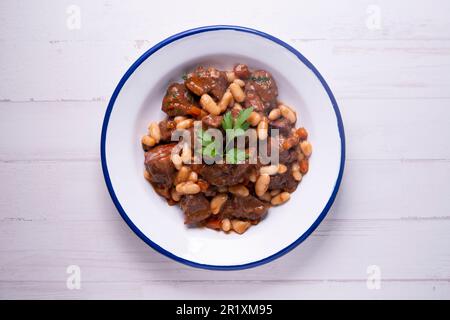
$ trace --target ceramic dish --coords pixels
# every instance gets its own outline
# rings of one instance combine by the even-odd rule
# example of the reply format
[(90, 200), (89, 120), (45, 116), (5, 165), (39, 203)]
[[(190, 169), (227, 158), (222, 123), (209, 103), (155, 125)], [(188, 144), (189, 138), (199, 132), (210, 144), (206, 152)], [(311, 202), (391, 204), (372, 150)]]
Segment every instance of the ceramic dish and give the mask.
[[(112, 96), (105, 115), (101, 139), (101, 156), (103, 172), (107, 186), (113, 201), (124, 220), (138, 236), (157, 251), (175, 260), (192, 266), (210, 269), (241, 269), (256, 266), (273, 260), (288, 252), (309, 236), (324, 218), (335, 199), (343, 173), (345, 154), (344, 129), (337, 104), (330, 89), (321, 75), (309, 61), (294, 48), (272, 36), (256, 30), (233, 26), (211, 26), (189, 30), (170, 37), (151, 48), (134, 63), (121, 79)], [(236, 62), (245, 63), (251, 67), (269, 71), (277, 81), (279, 92), (279, 99), (293, 106), (298, 114), (300, 124), (308, 128), (310, 140), (314, 146), (314, 154), (310, 160), (310, 169), (298, 189), (284, 206), (272, 208), (268, 217), (242, 235), (223, 233), (201, 228), (189, 228), (182, 224), (183, 214), (177, 206), (169, 207), (165, 201), (154, 192), (143, 176), (143, 156), (140, 135), (145, 132), (149, 121), (161, 120), (164, 116), (161, 110), (161, 102), (168, 84), (172, 81), (181, 81), (181, 76), (197, 65), (210, 65), (222, 69), (230, 69)]]

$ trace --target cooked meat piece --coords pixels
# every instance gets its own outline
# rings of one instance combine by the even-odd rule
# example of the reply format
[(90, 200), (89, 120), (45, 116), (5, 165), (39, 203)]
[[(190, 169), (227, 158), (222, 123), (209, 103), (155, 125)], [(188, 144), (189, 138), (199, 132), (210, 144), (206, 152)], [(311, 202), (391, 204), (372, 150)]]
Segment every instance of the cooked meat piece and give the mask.
[(250, 72), (247, 65), (243, 64), (237, 64), (233, 69), (235, 76), (238, 78), (245, 80), (249, 77), (250, 77)]
[(278, 129), (280, 134), (280, 135), (289, 136), (291, 133), (291, 129), (293, 128), (293, 124), (290, 123), (286, 118), (282, 117), (278, 119), (270, 122), (270, 129)]
[(171, 120), (164, 120), (159, 123), (159, 126), (161, 134), (161, 141), (166, 142), (170, 142), (171, 140), (171, 136), (173, 132), (176, 128), (176, 124), (175, 121)]
[[(286, 164), (290, 163), (297, 160), (298, 158), (297, 152), (295, 148), (298, 144), (299, 140), (295, 143), (293, 136), (286, 138), (283, 136), (279, 136), (279, 143), (278, 147), (275, 147), (273, 151), (278, 152), (278, 162)], [(268, 137), (267, 144), (267, 156), (271, 156), (272, 151), (271, 146), (272, 142), (276, 140), (272, 137)], [(270, 160), (275, 162), (275, 159)]]
[(170, 190), (170, 186), (167, 186), (163, 184), (158, 184), (151, 182), (152, 185), (156, 193), (163, 197), (167, 199), (170, 206), (170, 202), (173, 201), (171, 197)]
[(209, 127), (216, 128), (220, 127), (221, 125), (222, 120), (222, 116), (218, 116), (210, 114), (203, 118), (202, 119), (202, 123)]
[(204, 191), (205, 196), (210, 197), (214, 197), (217, 193), (217, 188), (216, 186), (210, 185), (205, 192)]
[(284, 164), (288, 164), (298, 160), (298, 155), (295, 149), (293, 148), (292, 148), (288, 150), (284, 150), (279, 153), (279, 162)]
[(296, 181), (292, 175), (290, 167), (285, 173), (271, 176), (270, 179), (269, 190), (274, 190), (281, 189), (288, 192), (292, 193), (296, 189), (299, 182)]
[(212, 67), (206, 69), (200, 65), (192, 72), (188, 74), (185, 82), (185, 86), (196, 95), (200, 96), (206, 93), (211, 93), (213, 97), (219, 100), (221, 99), (226, 90), (228, 82), (227, 81), (226, 73), (218, 70)]
[(263, 70), (259, 70), (252, 73), (250, 77), (245, 86), (245, 91), (247, 96), (247, 100), (253, 100), (245, 104), (247, 107), (247, 104), (252, 105), (255, 107), (252, 103), (258, 102), (258, 99), (253, 96), (258, 96), (263, 105), (265, 110), (270, 110), (276, 106), (276, 99), (278, 95), (278, 89), (275, 81), (270, 73)]
[(250, 89), (246, 87), (245, 91), (246, 95), (245, 101), (244, 102), (245, 108), (253, 107), (255, 111), (259, 112), (263, 112), (265, 110), (265, 106), (263, 102), (259, 96), (254, 89)]
[(215, 216), (213, 216), (204, 221), (205, 228), (206, 227), (211, 229), (220, 230), (222, 229), (222, 221)]
[(185, 217), (185, 223), (188, 224), (197, 223), (206, 219), (211, 215), (210, 208), (210, 203), (202, 193), (197, 193), (199, 194), (189, 195), (183, 196), (180, 202), (180, 208), (184, 211)]
[(233, 196), (227, 200), (225, 204), (224, 204), (220, 213), (223, 218), (233, 218), (231, 217), (243, 219), (254, 220), (260, 219), (265, 216), (269, 208), (269, 204), (263, 202), (257, 198), (251, 195), (246, 196), (248, 197), (243, 197)]
[(287, 137), (281, 136), (280, 137), (279, 143), (280, 147), (280, 150), (288, 150), (295, 147), (298, 147), (300, 140), (299, 136), (296, 134), (292, 134)]
[(199, 116), (202, 110), (196, 106), (193, 97), (183, 84), (173, 83), (168, 88), (166, 94), (163, 99), (162, 104), (162, 110), (170, 116), (181, 116), (186, 115)]
[(247, 180), (251, 172), (250, 168), (255, 165), (247, 164), (214, 164), (210, 165), (195, 165), (191, 168), (198, 173), (204, 179), (211, 184), (217, 186), (228, 186), (235, 185), (244, 181)]
[(162, 186), (166, 186), (170, 187), (172, 185), (176, 170), (171, 159), (171, 150), (177, 145), (174, 143), (170, 143), (172, 144), (159, 145), (150, 149), (145, 155), (145, 164), (146, 168), (149, 173), (151, 178), (151, 182), (155, 185)]

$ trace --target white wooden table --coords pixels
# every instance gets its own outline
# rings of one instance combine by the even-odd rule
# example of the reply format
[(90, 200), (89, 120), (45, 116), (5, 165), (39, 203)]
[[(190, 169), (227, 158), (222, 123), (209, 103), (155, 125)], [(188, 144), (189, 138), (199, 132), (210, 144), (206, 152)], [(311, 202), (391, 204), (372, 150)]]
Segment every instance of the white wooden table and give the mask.
[[(258, 1), (259, 5), (233, 0), (214, 6), (212, 1), (174, 1), (99, 1), (31, 1), (3, 0), (0, 7), (0, 298), (180, 298), (450, 298), (450, 18), (450, 2), (446, 0), (411, 1), (407, 0), (331, 1)], [(108, 99), (121, 76), (134, 60), (155, 43), (174, 33), (193, 27), (211, 24), (236, 24), (263, 30), (289, 42), (311, 60), (327, 80), (335, 94), (344, 119), (348, 151), (343, 183), (334, 206), (323, 223), (303, 244), (282, 258), (264, 266), (244, 271), (219, 272), (194, 269), (175, 262), (155, 252), (134, 235), (120, 217), (110, 199), (103, 180), (99, 157), (100, 130)], [(66, 284), (69, 265), (80, 266), (82, 288), (70, 290)]]

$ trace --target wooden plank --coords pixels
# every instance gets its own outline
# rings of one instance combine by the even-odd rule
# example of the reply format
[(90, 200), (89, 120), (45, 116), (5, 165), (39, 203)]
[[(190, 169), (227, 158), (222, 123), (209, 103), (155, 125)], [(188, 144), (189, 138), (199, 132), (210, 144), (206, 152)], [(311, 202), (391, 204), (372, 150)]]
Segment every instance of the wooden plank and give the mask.
[(157, 281), (135, 282), (83, 282), (80, 290), (70, 290), (65, 287), (65, 281), (51, 282), (33, 282), (29, 281), (17, 282), (0, 282), (0, 298), (5, 299), (178, 299), (182, 300), (189, 299), (247, 299), (446, 299), (450, 293), (450, 282), (434, 281), (382, 282), (380, 290), (368, 290), (365, 282), (331, 282), (326, 280), (317, 282), (311, 281), (290, 282), (278, 281), (271, 282), (263, 281), (244, 281), (240, 282), (228, 281), (219, 282), (213, 281), (184, 281), (165, 282)]
[[(372, 98), (376, 99), (389, 98), (418, 98), (422, 99), (437, 98), (450, 98), (448, 87), (450, 87), (450, 40), (380, 41), (358, 40), (359, 41), (334, 40), (330, 41), (289, 41), (313, 62), (327, 80), (337, 98)], [(29, 42), (4, 41), (0, 53), (0, 58), (3, 62), (0, 68), (0, 72), (5, 76), (0, 89), (0, 101), (58, 101), (62, 100), (107, 101), (122, 76), (131, 64), (147, 49), (155, 42), (151, 42), (140, 47), (133, 41), (97, 42), (33, 42), (33, 50), (29, 50)]]
[(101, 102), (56, 102), (10, 103), (0, 102), (0, 135), (5, 138), (0, 140), (0, 161), (19, 161), (56, 159), (65, 160), (99, 160), (101, 127), (107, 103)]
[(367, 267), (374, 265), (378, 266), (381, 273), (381, 278), (390, 281), (409, 281), (431, 279), (450, 282), (450, 262), (448, 248), (444, 245), (450, 242), (449, 228), (450, 220), (406, 221), (370, 221), (366, 220), (340, 221), (326, 219), (316, 232), (297, 248), (282, 258), (261, 267), (236, 272), (220, 271), (207, 271), (188, 267), (173, 261), (154, 251), (134, 235), (122, 221), (73, 221), (69, 222), (39, 221), (28, 222), (18, 221), (1, 222), (0, 227), (1, 281), (63, 281), (67, 278), (66, 270), (69, 265), (78, 265), (81, 269), (83, 279), (89, 282), (129, 282), (191, 280), (189, 281), (217, 281), (221, 280), (258, 281), (295, 280), (364, 281), (368, 278)]
[[(440, 0), (413, 2), (405, 0), (390, 1), (386, 0), (373, 1), (367, 0), (362, 1), (344, 0), (337, 6), (326, 0), (314, 1), (282, 1), (260, 0), (256, 6), (249, 2), (230, 0), (227, 4), (229, 8), (240, 8), (227, 15), (226, 23), (248, 26), (289, 38), (316, 39), (450, 39), (450, 23), (446, 14), (450, 9), (448, 1)], [(43, 40), (69, 40), (73, 41), (86, 40), (130, 40), (148, 39), (154, 41), (192, 27), (215, 24), (223, 20), (224, 10), (211, 9), (211, 3), (207, 0), (199, 0), (194, 4), (181, 0), (175, 0), (170, 3), (170, 14), (176, 19), (167, 19), (168, 7), (162, 3), (156, 5), (145, 0), (124, 2), (119, 0), (99, 1), (78, 0), (74, 3), (80, 11), (80, 29), (68, 28), (67, 24), (76, 14), (71, 7), (72, 3), (56, 3), (49, 0), (32, 3), (26, 1), (8, 0), (0, 3), (0, 40), (34, 41)], [(376, 18), (379, 12), (379, 26), (375, 23), (370, 23), (371, 18)], [(133, 17), (133, 23), (130, 23), (129, 17)]]
[[(186, 267), (158, 254), (138, 239), (120, 218), (109, 197), (103, 181), (98, 157), (100, 128), (107, 102), (120, 77), (134, 60), (155, 43), (174, 33), (193, 27), (223, 21), (223, 10), (211, 10), (210, 1), (201, 0), (193, 7), (192, 3), (176, 0), (170, 2), (174, 19), (167, 20), (167, 5), (140, 0), (125, 2), (117, 0), (77, 1), (81, 16), (81, 29), (72, 31), (67, 27), (69, 3), (46, 0), (38, 2), (7, 0), (0, 2), (0, 75), (0, 181), (0, 298), (137, 298), (206, 298), (291, 298), (444, 299), (450, 297), (450, 262), (448, 249), (450, 224), (449, 182), (450, 178), (449, 136), (450, 130), (450, 21), (448, 17), (450, 2), (443, 0), (420, 1), (344, 0), (337, 6), (328, 1), (260, 1), (258, 7), (249, 2), (230, 0), (226, 5), (239, 8), (227, 17), (227, 23), (245, 25), (266, 31), (291, 43), (313, 62), (327, 80), (337, 97), (344, 119), (347, 136), (348, 159), (342, 187), (330, 213), (313, 235), (299, 247), (281, 259), (259, 268), (236, 272), (210, 272)], [(74, 263), (82, 269), (82, 290), (66, 289), (66, 268)], [(381, 290), (367, 290), (367, 268), (375, 264), (381, 269)], [(380, 10), (380, 28), (369, 28), (366, 22), (376, 10)]]

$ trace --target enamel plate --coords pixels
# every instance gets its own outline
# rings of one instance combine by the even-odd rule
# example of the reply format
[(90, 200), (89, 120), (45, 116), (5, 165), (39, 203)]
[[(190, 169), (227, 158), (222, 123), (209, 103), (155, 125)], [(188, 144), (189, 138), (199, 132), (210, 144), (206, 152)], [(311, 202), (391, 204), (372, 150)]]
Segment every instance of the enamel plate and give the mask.
[[(159, 43), (146, 52), (133, 64), (120, 81), (111, 98), (104, 119), (101, 140), (101, 158), (104, 177), (112, 199), (121, 215), (132, 230), (152, 248), (173, 259), (191, 266), (212, 269), (241, 269), (257, 266), (276, 259), (291, 250), (309, 236), (324, 218), (335, 199), (343, 173), (345, 154), (344, 129), (337, 104), (330, 89), (321, 75), (310, 62), (294, 48), (271, 35), (251, 29), (233, 26), (209, 26), (186, 31), (175, 35)], [(271, 208), (265, 219), (242, 235), (234, 233), (227, 234), (204, 228), (190, 228), (184, 225), (182, 210), (177, 206), (169, 206), (164, 199), (157, 195), (143, 176), (144, 156), (140, 141), (141, 136), (147, 132), (147, 126), (150, 121), (159, 121), (165, 117), (161, 109), (161, 102), (168, 84), (173, 81), (182, 82), (181, 76), (198, 65), (210, 65), (222, 69), (231, 69), (235, 63), (245, 63), (252, 69), (264, 69), (273, 74), (279, 89), (279, 99), (294, 108), (298, 114), (297, 127), (307, 127), (313, 148), (309, 171), (289, 201), (281, 206)]]

